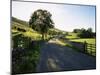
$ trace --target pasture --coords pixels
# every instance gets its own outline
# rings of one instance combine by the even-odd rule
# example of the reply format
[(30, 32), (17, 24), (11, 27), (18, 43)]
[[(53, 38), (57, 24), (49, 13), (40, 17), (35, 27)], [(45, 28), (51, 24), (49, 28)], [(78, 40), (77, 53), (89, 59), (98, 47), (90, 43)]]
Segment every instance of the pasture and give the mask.
[(76, 35), (78, 35), (78, 33), (68, 32), (68, 35), (65, 36), (65, 38), (70, 39), (80, 38)]
[(82, 43), (86, 42), (90, 44), (95, 44), (96, 43), (96, 39), (94, 38), (82, 38), (78, 39), (72, 39), (69, 41), (78, 42), (82, 42)]

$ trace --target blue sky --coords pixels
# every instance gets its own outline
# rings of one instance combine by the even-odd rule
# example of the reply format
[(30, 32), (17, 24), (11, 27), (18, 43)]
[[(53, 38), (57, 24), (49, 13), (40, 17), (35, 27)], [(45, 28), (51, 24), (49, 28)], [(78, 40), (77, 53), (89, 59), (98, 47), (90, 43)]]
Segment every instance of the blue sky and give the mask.
[(92, 31), (95, 31), (95, 12), (96, 14), (95, 10), (95, 6), (87, 6), (73, 5), (69, 5), (65, 4), (67, 5), (59, 4), (53, 4), (41, 3), (25, 2), (17, 2), (13, 1), (12, 4), (12, 16), (13, 16), (20, 19), (27, 21), (29, 21), (31, 15), (35, 10), (40, 9), (44, 9), (48, 11), (52, 14), (52, 18), (55, 24), (55, 27), (62, 30), (67, 31), (71, 31), (76, 28), (86, 28), (86, 29), (90, 27), (94, 30)]

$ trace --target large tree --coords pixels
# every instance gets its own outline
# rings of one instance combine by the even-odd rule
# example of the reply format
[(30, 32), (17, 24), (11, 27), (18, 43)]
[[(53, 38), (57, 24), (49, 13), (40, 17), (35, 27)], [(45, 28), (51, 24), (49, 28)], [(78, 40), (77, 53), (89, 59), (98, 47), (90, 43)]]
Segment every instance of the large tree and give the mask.
[(46, 39), (45, 38), (49, 29), (54, 27), (54, 24), (51, 18), (52, 15), (50, 14), (51, 13), (46, 10), (39, 9), (35, 11), (32, 15), (29, 21), (29, 25), (35, 30), (41, 33), (42, 35), (42, 39)]

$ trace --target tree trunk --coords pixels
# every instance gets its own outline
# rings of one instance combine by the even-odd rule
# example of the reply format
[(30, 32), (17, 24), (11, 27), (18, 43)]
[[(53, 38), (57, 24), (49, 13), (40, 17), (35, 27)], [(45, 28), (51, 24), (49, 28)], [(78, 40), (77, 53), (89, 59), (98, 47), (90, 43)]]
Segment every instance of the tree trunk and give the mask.
[(47, 33), (42, 33), (42, 39), (45, 40), (47, 39)]
[(45, 38), (47, 41), (47, 34), (45, 32)]
[(42, 34), (42, 40), (45, 40), (44, 34)]

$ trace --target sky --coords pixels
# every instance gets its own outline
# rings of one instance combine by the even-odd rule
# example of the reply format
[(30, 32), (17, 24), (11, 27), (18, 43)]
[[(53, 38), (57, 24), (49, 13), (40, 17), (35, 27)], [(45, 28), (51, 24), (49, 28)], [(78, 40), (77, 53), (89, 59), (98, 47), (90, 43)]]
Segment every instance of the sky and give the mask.
[(73, 31), (73, 29), (80, 28), (78, 29), (83, 28), (87, 29), (91, 27), (95, 33), (95, 15), (96, 11), (95, 10), (95, 6), (89, 6), (77, 5), (61, 4), (57, 4), (43, 3), (27, 2), (19, 2), (13, 1), (12, 4), (12, 16), (22, 20), (29, 21), (30, 17), (34, 11), (39, 10), (37, 9), (41, 9), (49, 11), (52, 15), (52, 19), (55, 24), (54, 23), (55, 28), (57, 28), (61, 30), (68, 31)]

